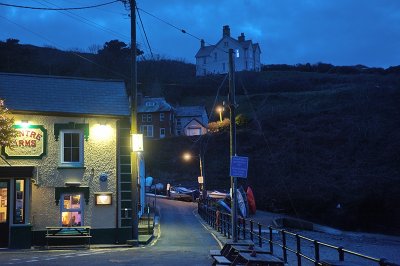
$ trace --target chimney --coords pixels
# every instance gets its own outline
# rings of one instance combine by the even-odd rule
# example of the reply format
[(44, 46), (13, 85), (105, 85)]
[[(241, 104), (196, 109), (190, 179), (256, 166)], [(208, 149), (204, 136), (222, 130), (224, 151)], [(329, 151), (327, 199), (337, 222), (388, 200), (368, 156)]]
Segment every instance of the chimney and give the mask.
[(244, 42), (245, 41), (245, 37), (244, 33), (241, 33), (240, 37), (239, 35), (238, 38), (239, 43), (240, 42)]
[(224, 27), (223, 25), (223, 37), (227, 36), (230, 37), (230, 30), (229, 25), (225, 25)]
[(202, 38), (201, 41), (201, 48), (205, 47), (205, 42)]

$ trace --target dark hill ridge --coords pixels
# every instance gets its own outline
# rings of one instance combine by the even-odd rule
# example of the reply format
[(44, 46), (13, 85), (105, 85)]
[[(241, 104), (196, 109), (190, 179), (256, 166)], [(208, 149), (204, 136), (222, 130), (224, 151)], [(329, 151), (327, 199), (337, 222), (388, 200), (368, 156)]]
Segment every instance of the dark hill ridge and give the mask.
[[(250, 156), (249, 178), (241, 181), (243, 185), (252, 185), (258, 205), (262, 209), (283, 211), (342, 228), (396, 233), (400, 234), (400, 117), (400, 66), (385, 69), (369, 68), (364, 66), (340, 67), (327, 64), (306, 64), (297, 66), (279, 65), (264, 66), (261, 73), (243, 72), (236, 75), (238, 113), (246, 116), (251, 122), (238, 130), (237, 149), (239, 155)], [(182, 151), (190, 149), (197, 154), (200, 146), (206, 147), (205, 170), (208, 188), (229, 189), (229, 133), (224, 132), (204, 137), (200, 140), (181, 137), (146, 142), (146, 174), (154, 177), (156, 182), (179, 184), (196, 187), (199, 173), (198, 161), (187, 163), (181, 160)], [(96, 54), (74, 53), (20, 44), (13, 40), (0, 43), (0, 72), (11, 72), (123, 79), (129, 76), (129, 60), (124, 49), (103, 51)], [(146, 95), (163, 96), (172, 104), (193, 105), (205, 104), (210, 114), (217, 90), (225, 75), (196, 78), (194, 65), (179, 61), (163, 59), (138, 62), (138, 71), (141, 91)], [(226, 81), (220, 92), (219, 103), (226, 99), (228, 89)], [(125, 46), (115, 40), (114, 45)], [(77, 54), (91, 60), (82, 60)]]
[[(400, 186), (400, 104), (400, 92), (398, 88), (348, 89), (298, 93), (271, 93), (249, 97), (257, 109), (256, 114), (246, 113), (252, 120), (247, 126), (238, 130), (237, 149), (239, 155), (250, 156), (249, 179), (240, 181), (244, 186), (251, 185), (256, 197), (257, 205), (262, 209), (286, 212), (323, 223), (347, 229), (385, 232), (400, 234), (399, 226), (400, 220)], [(198, 162), (193, 162), (189, 165), (180, 159), (183, 152), (190, 149), (195, 153), (206, 143), (205, 168), (208, 189), (228, 189), (230, 185), (229, 176), (229, 134), (225, 132), (205, 137), (200, 141), (182, 137), (149, 142), (149, 150), (146, 154), (147, 173), (163, 183), (180, 184), (196, 187), (196, 181), (199, 174)], [(238, 103), (243, 106), (248, 106), (245, 97), (240, 97)], [(257, 128), (260, 123), (262, 132)]]

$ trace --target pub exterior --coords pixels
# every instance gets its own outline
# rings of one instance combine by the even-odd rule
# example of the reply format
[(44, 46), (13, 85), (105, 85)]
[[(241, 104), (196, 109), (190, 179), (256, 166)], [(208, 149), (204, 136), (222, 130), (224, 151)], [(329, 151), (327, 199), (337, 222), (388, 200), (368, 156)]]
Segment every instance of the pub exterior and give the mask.
[[(5, 104), (11, 112), (18, 135), (12, 146), (1, 148), (0, 169), (0, 247), (19, 248), (27, 248), (45, 245), (46, 227), (53, 226), (65, 227), (76, 226), (91, 226), (92, 243), (125, 243), (130, 237), (132, 211), (131, 207), (130, 140), (130, 109), (124, 81), (4, 73), (0, 73), (0, 98), (5, 99)], [(144, 172), (140, 170), (139, 183), (144, 181)], [(140, 202), (143, 210), (144, 197), (141, 192)]]

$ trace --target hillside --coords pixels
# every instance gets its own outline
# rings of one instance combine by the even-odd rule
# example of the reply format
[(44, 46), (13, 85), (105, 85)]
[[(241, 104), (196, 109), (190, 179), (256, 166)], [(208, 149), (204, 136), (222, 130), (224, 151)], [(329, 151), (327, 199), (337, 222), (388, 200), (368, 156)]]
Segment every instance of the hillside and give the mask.
[[(240, 180), (243, 186), (252, 185), (259, 209), (285, 212), (345, 229), (385, 232), (400, 234), (400, 186), (400, 66), (384, 69), (361, 66), (340, 67), (326, 64), (292, 66), (282, 65), (266, 65), (260, 73), (236, 73), (238, 113), (246, 117), (249, 123), (239, 128), (237, 138), (237, 154), (250, 157), (248, 180)], [(220, 132), (199, 138), (178, 137), (145, 142), (146, 174), (154, 177), (156, 182), (179, 184), (196, 187), (199, 170), (198, 161), (184, 162), (181, 158), (182, 153), (188, 149), (197, 154), (200, 149), (205, 150), (205, 172), (208, 189), (228, 189), (230, 185), (229, 174), (229, 132)], [(51, 48), (40, 48), (9, 41), (0, 43), (0, 72), (29, 73), (124, 79), (129, 75), (129, 64), (126, 54), (126, 47), (120, 42), (112, 41), (96, 54), (78, 54), (96, 63), (80, 59), (74, 53), (61, 51)], [(191, 105), (205, 105), (213, 121), (218, 120), (212, 108), (215, 99), (219, 104), (227, 100), (228, 85), (224, 75), (195, 78), (195, 65), (166, 59), (142, 61), (138, 63), (139, 88), (144, 95), (166, 97), (171, 104)]]

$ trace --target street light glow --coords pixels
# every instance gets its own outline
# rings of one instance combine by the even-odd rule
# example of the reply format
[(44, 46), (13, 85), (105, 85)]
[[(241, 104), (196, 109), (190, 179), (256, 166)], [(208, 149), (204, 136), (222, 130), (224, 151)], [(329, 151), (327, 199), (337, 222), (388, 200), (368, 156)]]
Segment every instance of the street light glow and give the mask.
[(187, 161), (191, 160), (192, 156), (190, 153), (187, 152), (183, 154), (183, 158), (186, 162)]

